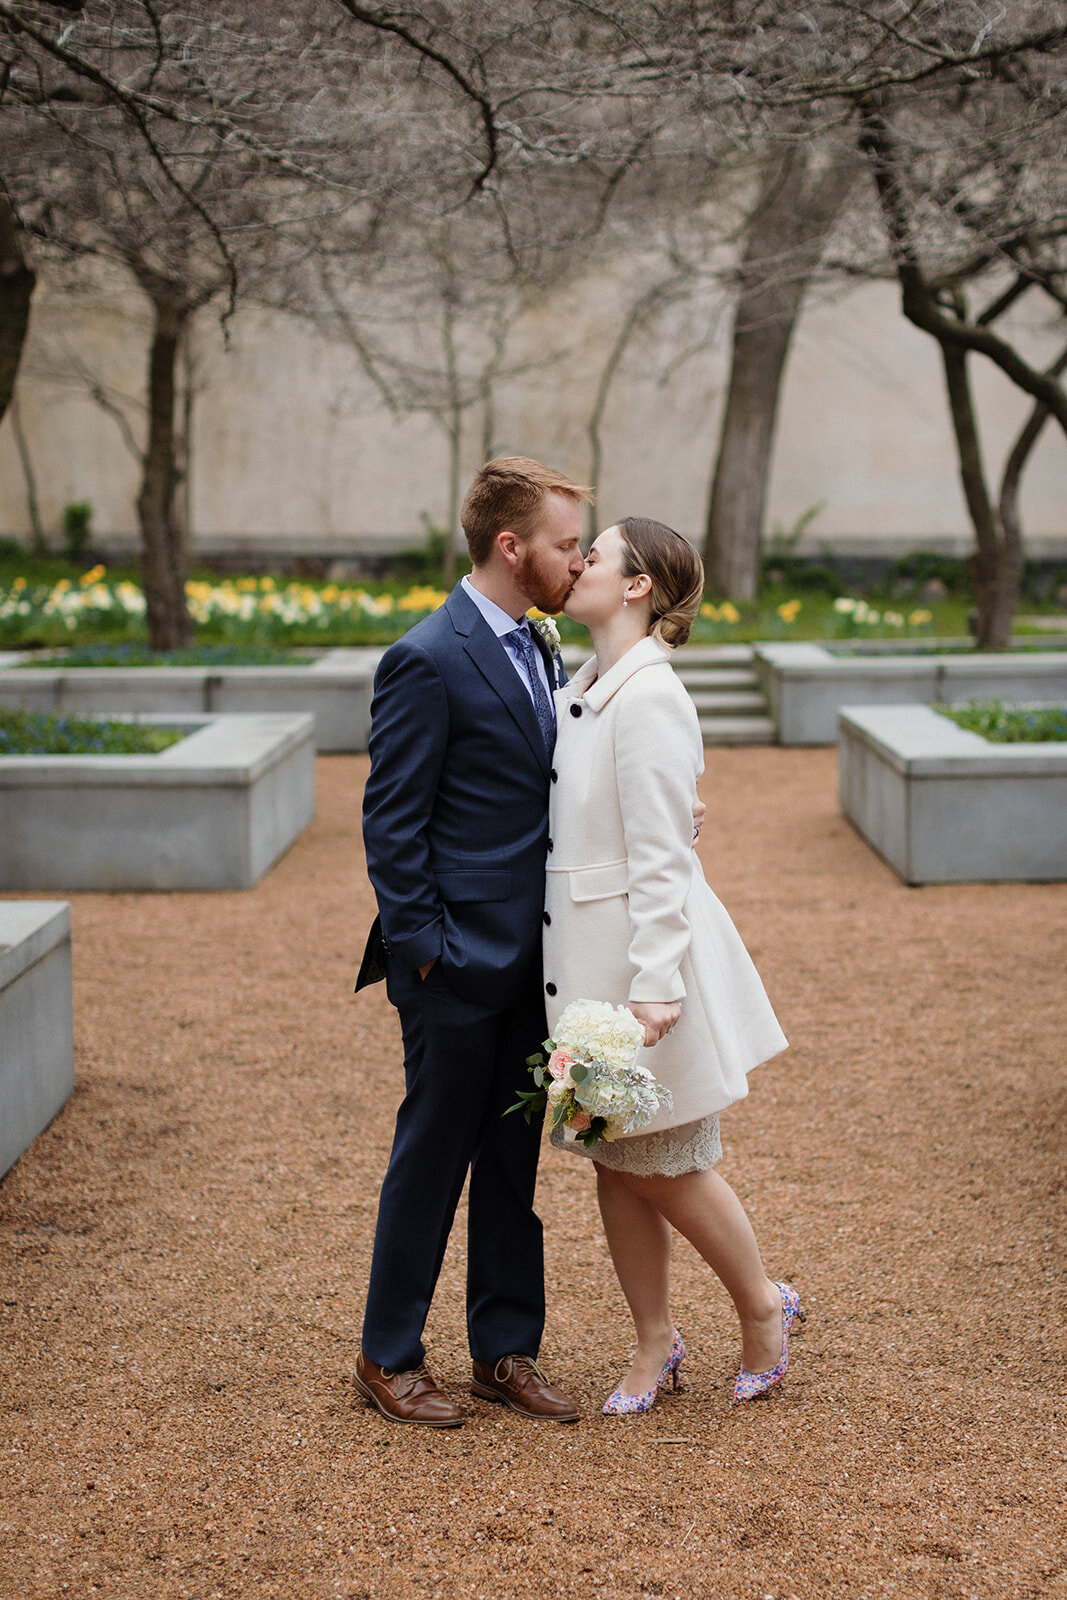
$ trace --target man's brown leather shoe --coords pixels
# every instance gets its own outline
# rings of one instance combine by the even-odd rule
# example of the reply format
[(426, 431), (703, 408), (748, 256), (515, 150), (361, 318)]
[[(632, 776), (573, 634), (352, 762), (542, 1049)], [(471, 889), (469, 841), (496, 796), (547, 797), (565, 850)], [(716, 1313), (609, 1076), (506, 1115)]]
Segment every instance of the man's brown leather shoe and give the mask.
[(396, 1422), (418, 1424), (439, 1428), (460, 1426), (464, 1420), (464, 1413), (436, 1384), (423, 1363), (418, 1368), (403, 1372), (395, 1372), (379, 1366), (359, 1351), (353, 1380), (356, 1387), (385, 1418)]
[(501, 1357), (495, 1365), (473, 1361), (472, 1393), (487, 1399), (502, 1402), (521, 1415), (536, 1419), (572, 1422), (579, 1419), (579, 1409), (568, 1396), (549, 1382), (535, 1361), (522, 1353)]

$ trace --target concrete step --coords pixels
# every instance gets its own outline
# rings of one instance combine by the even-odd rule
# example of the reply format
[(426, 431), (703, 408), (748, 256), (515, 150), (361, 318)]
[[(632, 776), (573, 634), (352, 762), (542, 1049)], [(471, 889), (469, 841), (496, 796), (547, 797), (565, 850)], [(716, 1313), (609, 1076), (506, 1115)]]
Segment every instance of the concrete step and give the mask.
[(684, 665), (676, 668), (676, 674), (691, 693), (706, 689), (711, 690), (747, 689), (756, 687), (758, 682), (755, 671), (742, 667), (703, 668)]
[(674, 653), (673, 660), (676, 670), (690, 666), (696, 667), (742, 665), (751, 662), (754, 658), (753, 645), (741, 643), (706, 646), (685, 646)]
[[(686, 646), (675, 652), (671, 659), (676, 671), (686, 672), (690, 669), (744, 667), (754, 660), (753, 646), (746, 644), (723, 644), (711, 646)], [(568, 673), (573, 673), (592, 653), (591, 643), (579, 644), (567, 643), (562, 646), (561, 655)]]
[(700, 726), (704, 744), (710, 746), (773, 744), (777, 742), (775, 724), (769, 716), (750, 715), (746, 716), (700, 717)]
[(766, 715), (768, 710), (766, 698), (757, 688), (745, 690), (689, 690), (691, 698), (701, 717), (737, 714), (747, 714)]
[[(774, 744), (777, 739), (775, 724), (768, 713), (767, 701), (759, 687), (752, 665), (754, 654), (752, 647), (743, 643), (713, 646), (687, 646), (673, 655), (672, 665), (691, 697), (698, 712), (701, 731), (705, 745)], [(589, 655), (589, 648), (570, 645), (563, 648), (563, 659), (569, 673), (573, 673)]]

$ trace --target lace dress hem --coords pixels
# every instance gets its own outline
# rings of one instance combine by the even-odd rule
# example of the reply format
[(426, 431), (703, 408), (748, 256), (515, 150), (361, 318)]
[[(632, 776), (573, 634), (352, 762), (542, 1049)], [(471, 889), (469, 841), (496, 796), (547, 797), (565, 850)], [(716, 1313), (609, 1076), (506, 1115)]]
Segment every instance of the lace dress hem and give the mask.
[(718, 1112), (696, 1121), (644, 1135), (639, 1134), (609, 1142), (601, 1141), (591, 1148), (587, 1148), (562, 1127), (551, 1130), (550, 1141), (555, 1148), (585, 1156), (612, 1170), (629, 1172), (643, 1176), (679, 1176), (713, 1167), (721, 1160), (722, 1152)]

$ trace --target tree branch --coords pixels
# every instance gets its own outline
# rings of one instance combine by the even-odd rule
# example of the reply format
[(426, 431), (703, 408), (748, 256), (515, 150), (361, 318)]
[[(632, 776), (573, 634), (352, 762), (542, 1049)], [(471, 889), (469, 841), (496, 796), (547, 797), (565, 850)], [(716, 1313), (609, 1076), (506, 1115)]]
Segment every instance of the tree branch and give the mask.
[(938, 340), (944, 352), (955, 351), (981, 353), (1001, 369), (1012, 382), (1046, 406), (1067, 434), (1067, 393), (1055, 379), (1029, 365), (1012, 346), (984, 326), (946, 315), (924, 275), (912, 232), (895, 137), (881, 110), (866, 103), (860, 108), (861, 124), (860, 142), (871, 168), (902, 295), (902, 310), (909, 321)]
[(487, 154), (482, 168), (472, 181), (471, 195), (480, 192), (497, 165), (499, 153), (495, 111), (488, 97), (482, 93), (450, 58), (419, 38), (404, 25), (351, 0), (335, 0), (355, 21), (380, 32), (394, 35), (419, 55), (439, 66), (474, 104), (480, 115), (487, 148)]
[(216, 221), (171, 169), (169, 162), (148, 125), (145, 108), (162, 111), (158, 103), (127, 88), (88, 61), (28, 22), (11, 0), (0, 0), (0, 15), (14, 31), (31, 37), (41, 48), (77, 76), (93, 83), (102, 90), (110, 101), (119, 107), (135, 125), (152, 157), (168, 182), (191, 209), (201, 218), (214, 240), (226, 268), (230, 288), (228, 316), (235, 312), (238, 281), (236, 264)]

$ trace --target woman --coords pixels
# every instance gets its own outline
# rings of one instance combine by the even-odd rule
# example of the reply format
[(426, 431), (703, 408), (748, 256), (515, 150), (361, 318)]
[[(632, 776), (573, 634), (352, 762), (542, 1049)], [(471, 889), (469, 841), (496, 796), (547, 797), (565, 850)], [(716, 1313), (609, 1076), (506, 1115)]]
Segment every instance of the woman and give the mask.
[(676, 1384), (685, 1350), (668, 1308), (671, 1227), (687, 1237), (727, 1287), (742, 1323), (742, 1364), (733, 1399), (749, 1399), (770, 1389), (785, 1374), (792, 1323), (804, 1318), (794, 1288), (768, 1279), (751, 1225), (736, 1195), (713, 1169), (721, 1154), (717, 1113), (747, 1093), (746, 1072), (787, 1045), (754, 967), (724, 908), (706, 885), (692, 847), (692, 807), (704, 760), (696, 711), (670, 665), (670, 648), (686, 641), (704, 589), (701, 559), (684, 538), (661, 524), (631, 517), (599, 535), (564, 610), (590, 629), (596, 655), (556, 695), (558, 734), (554, 758), (544, 940), (549, 1032), (569, 1001), (586, 998), (627, 1005), (646, 1031), (647, 1065), (673, 1098), (639, 1134), (588, 1148), (556, 1129), (551, 1142), (595, 1161), (602, 1219), (616, 1272), (634, 1319), (638, 1346), (631, 1366), (603, 1408), (609, 1416), (647, 1411), (668, 1377)]

